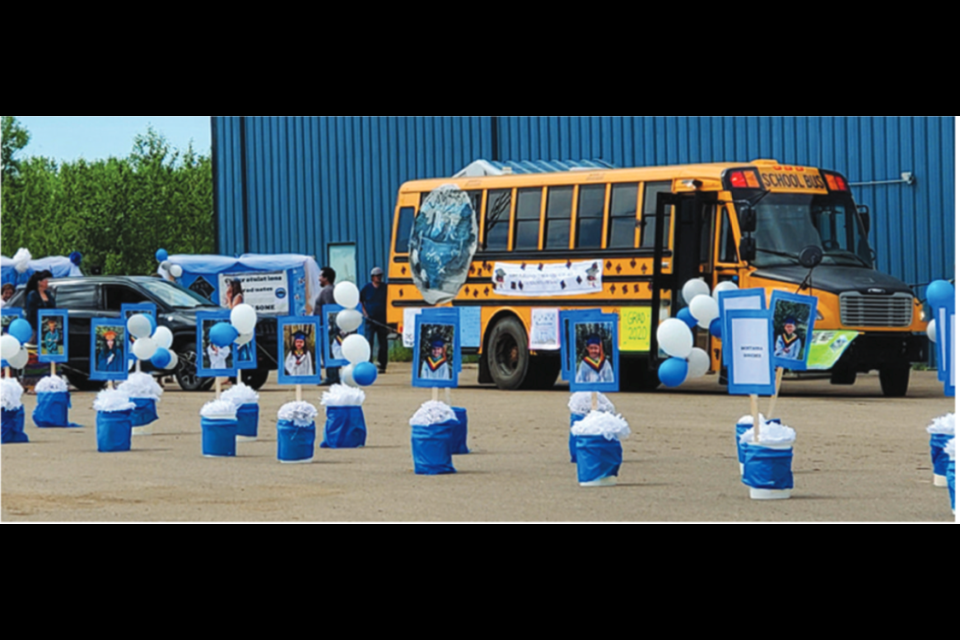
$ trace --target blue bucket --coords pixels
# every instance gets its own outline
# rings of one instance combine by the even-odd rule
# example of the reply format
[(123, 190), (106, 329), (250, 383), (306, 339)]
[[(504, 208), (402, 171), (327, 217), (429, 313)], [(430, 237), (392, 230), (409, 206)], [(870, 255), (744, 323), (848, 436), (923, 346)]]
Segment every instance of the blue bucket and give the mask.
[(364, 415), (361, 406), (331, 406), (326, 408), (327, 419), (325, 426), (325, 436), (320, 448), (327, 449), (344, 449), (363, 448), (366, 443), (367, 433)]
[[(577, 464), (577, 456), (576, 437), (571, 432), (569, 436), (568, 443), (569, 450), (571, 459), (571, 463)], [(575, 425), (583, 420), (587, 416), (571, 413), (570, 420), (570, 428), (572, 429)]]
[(35, 425), (39, 428), (62, 428), (70, 426), (68, 417), (71, 406), (70, 394), (66, 391), (60, 392), (42, 392), (37, 394), (37, 405), (32, 415)]
[(790, 497), (790, 492), (794, 487), (794, 479), (792, 471), (793, 448), (772, 448), (750, 443), (746, 448), (745, 468), (742, 481), (746, 485), (751, 488), (751, 496), (755, 499), (784, 499)]
[(133, 425), (132, 410), (109, 412), (101, 411), (97, 413), (97, 443), (99, 452), (123, 452), (130, 451)]
[[(736, 428), (736, 443), (739, 463), (741, 466), (741, 476), (743, 473), (746, 460), (746, 445), (742, 443), (742, 436), (753, 428), (752, 424), (737, 423)], [(772, 420), (767, 420), (767, 423), (782, 424), (780, 419), (774, 419)]]
[(451, 445), (453, 432), (458, 425), (455, 420), (433, 425), (413, 425), (411, 441), (415, 470), (416, 475), (442, 475), (457, 473), (452, 463)]
[(2, 416), (0, 416), (0, 444), (16, 444), (29, 442), (28, 436), (24, 433), (25, 417), (25, 412), (22, 405), (19, 409), (13, 410), (2, 409)]
[(238, 429), (237, 434), (238, 437), (254, 439), (258, 438), (259, 409), (259, 405), (253, 403), (241, 405), (238, 409), (237, 414)]
[(452, 455), (467, 455), (471, 453), (467, 446), (468, 426), (468, 416), (466, 408), (455, 408), (453, 410), (457, 418), (458, 426), (454, 428), (451, 443), (451, 451)]
[(136, 428), (147, 426), (158, 420), (156, 405), (156, 400), (149, 398), (131, 398), (130, 400), (136, 405), (136, 409), (133, 411), (132, 418), (133, 427)]
[(617, 440), (608, 440), (601, 436), (575, 436), (576, 446), (579, 484), (586, 485), (608, 481), (610, 485), (616, 481), (612, 480), (617, 477), (623, 461), (623, 451), (621, 443)]
[(202, 439), (202, 452), (205, 457), (236, 457), (236, 442), (238, 424), (236, 419), (216, 420), (201, 417)]
[(947, 467), (949, 463), (949, 456), (945, 453), (944, 449), (955, 436), (939, 434), (932, 434), (930, 443), (932, 464), (934, 468), (934, 475), (944, 479), (947, 474)]
[(278, 445), (278, 460), (283, 463), (305, 463), (313, 460), (316, 438), (316, 429), (315, 424), (305, 427), (298, 427), (292, 421), (280, 420), (277, 425)]
[(955, 491), (956, 487), (955, 484), (956, 480), (955, 475), (955, 461), (948, 462), (947, 475), (947, 481), (951, 504), (951, 508), (955, 514)]

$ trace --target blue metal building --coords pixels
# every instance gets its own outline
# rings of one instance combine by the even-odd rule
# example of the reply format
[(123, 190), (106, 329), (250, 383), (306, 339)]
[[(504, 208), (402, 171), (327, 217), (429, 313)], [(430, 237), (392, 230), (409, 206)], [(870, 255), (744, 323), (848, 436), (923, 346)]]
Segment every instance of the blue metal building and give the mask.
[(955, 117), (763, 116), (400, 116), (232, 117), (216, 116), (212, 118), (218, 252), (228, 255), (247, 253), (294, 253), (314, 255), (321, 264), (331, 261), (331, 253), (354, 256), (360, 285), (373, 266), (387, 264), (396, 192), (406, 180), (451, 176), (477, 159), (516, 161), (559, 159), (598, 159), (621, 167), (729, 161), (744, 162), (761, 158), (840, 171), (854, 184), (856, 202), (870, 206), (874, 218), (870, 239), (878, 255), (878, 268), (914, 285), (955, 276)]

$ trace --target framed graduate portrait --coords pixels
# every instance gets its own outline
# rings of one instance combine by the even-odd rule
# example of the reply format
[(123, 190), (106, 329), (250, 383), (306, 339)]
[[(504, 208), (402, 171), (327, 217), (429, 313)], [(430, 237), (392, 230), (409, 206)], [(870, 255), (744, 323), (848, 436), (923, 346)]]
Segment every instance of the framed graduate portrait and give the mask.
[(796, 371), (806, 371), (812, 340), (818, 301), (816, 297), (797, 295), (781, 291), (774, 291), (771, 300), (771, 310), (773, 318), (774, 346), (773, 359), (775, 367)]
[(619, 317), (615, 314), (604, 314), (598, 311), (576, 311), (564, 315), (567, 335), (564, 341), (562, 358), (568, 363), (568, 372), (571, 392), (619, 392), (619, 342), (618, 331)]
[(67, 309), (55, 309), (47, 310), (41, 309), (38, 313), (39, 340), (38, 345), (38, 361), (42, 363), (69, 363), (68, 338), (69, 317)]
[(458, 311), (454, 310), (425, 310), (416, 318), (413, 372), (413, 386), (421, 388), (456, 388), (462, 364), (461, 359), (459, 336), (460, 327)]
[(280, 351), (278, 361), (280, 365), (278, 373), (278, 382), (285, 385), (308, 384), (316, 385), (320, 383), (320, 356), (322, 337), (320, 318), (316, 316), (302, 317), (293, 316), (278, 318), (278, 343)]
[(198, 377), (232, 377), (236, 375), (238, 368), (235, 361), (236, 357), (236, 344), (223, 347), (219, 347), (210, 342), (210, 331), (217, 323), (230, 323), (230, 310), (221, 311), (201, 311), (196, 313), (197, 339), (197, 355), (196, 360)]
[[(157, 314), (156, 305), (152, 303), (141, 303), (135, 304), (127, 303), (121, 305), (121, 317), (126, 327), (130, 318), (135, 315), (147, 315), (152, 317), (156, 327), (157, 323)], [(127, 355), (130, 362), (135, 363), (137, 359), (132, 349), (133, 344), (137, 338), (131, 334), (128, 328), (128, 336)]]
[[(340, 329), (337, 322), (338, 314), (346, 309), (338, 305), (324, 305), (322, 310), (323, 316), (323, 360), (325, 367), (346, 367), (351, 363), (343, 357), (342, 350), (343, 341), (348, 337), (356, 334), (365, 335), (365, 328), (366, 318), (356, 330), (347, 332)], [(358, 307), (357, 311), (363, 314)]]
[(127, 331), (124, 320), (120, 318), (93, 318), (91, 322), (91, 370), (90, 379), (111, 381), (126, 380), (128, 376), (127, 354)]
[(257, 368), (257, 347), (256, 336), (254, 332), (250, 341), (243, 344), (236, 343), (232, 346), (235, 354), (235, 359), (234, 366), (239, 370), (248, 370)]

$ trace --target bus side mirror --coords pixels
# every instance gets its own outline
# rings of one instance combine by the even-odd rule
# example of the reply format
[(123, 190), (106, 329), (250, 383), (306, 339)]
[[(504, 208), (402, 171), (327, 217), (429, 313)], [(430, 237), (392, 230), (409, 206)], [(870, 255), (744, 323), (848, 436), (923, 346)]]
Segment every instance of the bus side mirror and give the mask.
[(751, 207), (746, 206), (739, 210), (740, 233), (749, 234), (757, 232), (757, 225), (758, 223), (756, 210)]
[(740, 257), (741, 261), (752, 262), (756, 260), (757, 254), (757, 246), (756, 239), (751, 237), (742, 238), (740, 245)]
[(870, 212), (869, 207), (860, 204), (857, 208), (860, 217), (862, 221), (865, 233), (869, 235), (871, 229), (871, 225)]

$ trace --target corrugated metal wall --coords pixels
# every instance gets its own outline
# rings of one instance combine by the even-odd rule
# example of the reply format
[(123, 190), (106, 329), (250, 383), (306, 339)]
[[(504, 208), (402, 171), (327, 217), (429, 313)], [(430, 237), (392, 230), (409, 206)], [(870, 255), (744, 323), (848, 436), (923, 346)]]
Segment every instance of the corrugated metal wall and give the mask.
[(878, 255), (879, 268), (912, 284), (955, 275), (955, 117), (719, 116), (715, 117), (655, 116), (410, 116), (404, 117), (324, 116), (316, 117), (213, 117), (219, 252), (228, 255), (244, 253), (307, 253), (324, 262), (330, 244), (356, 243), (360, 274), (387, 261), (391, 220), (397, 189), (406, 180), (451, 175), (479, 157), (494, 160), (601, 159), (623, 167), (774, 158), (785, 163), (816, 166), (841, 171), (854, 183), (895, 180), (908, 170), (916, 176), (916, 185), (899, 184), (856, 187), (855, 198), (873, 211), (872, 241)]

